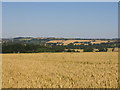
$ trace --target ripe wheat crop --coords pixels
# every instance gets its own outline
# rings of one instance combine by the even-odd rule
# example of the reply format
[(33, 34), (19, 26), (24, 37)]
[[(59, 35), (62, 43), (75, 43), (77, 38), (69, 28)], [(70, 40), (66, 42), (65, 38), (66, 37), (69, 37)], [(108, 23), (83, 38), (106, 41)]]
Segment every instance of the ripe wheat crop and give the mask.
[(81, 53), (44, 53), (16, 54), (3, 54), (2, 57), (2, 67), (3, 71), (2, 76), (2, 84), (3, 88), (117, 88), (118, 86), (118, 53), (116, 52), (85, 52)]

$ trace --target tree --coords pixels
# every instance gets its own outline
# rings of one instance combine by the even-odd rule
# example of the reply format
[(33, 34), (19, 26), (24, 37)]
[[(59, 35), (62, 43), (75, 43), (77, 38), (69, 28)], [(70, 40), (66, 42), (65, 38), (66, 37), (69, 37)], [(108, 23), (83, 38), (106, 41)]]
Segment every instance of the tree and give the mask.
[(67, 52), (75, 52), (75, 50), (68, 49)]
[(98, 52), (107, 52), (108, 49), (106, 48), (101, 47), (97, 49), (100, 51)]
[(87, 47), (83, 49), (83, 52), (93, 52), (93, 48), (91, 47)]

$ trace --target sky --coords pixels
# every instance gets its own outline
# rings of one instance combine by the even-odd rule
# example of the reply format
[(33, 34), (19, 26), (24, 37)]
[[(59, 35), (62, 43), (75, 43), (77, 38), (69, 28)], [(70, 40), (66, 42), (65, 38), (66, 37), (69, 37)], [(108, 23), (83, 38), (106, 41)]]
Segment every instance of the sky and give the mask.
[(2, 27), (3, 25), (2, 32), (2, 37), (5, 38), (9, 38), (25, 36), (40, 37), (54, 37), (73, 38), (114, 38), (118, 37), (118, 3), (116, 2), (3, 2), (2, 5)]
[(2, 38), (2, 7), (1, 9), (2, 5), (2, 2), (0, 2), (0, 14), (1, 12), (0, 17), (0, 38)]

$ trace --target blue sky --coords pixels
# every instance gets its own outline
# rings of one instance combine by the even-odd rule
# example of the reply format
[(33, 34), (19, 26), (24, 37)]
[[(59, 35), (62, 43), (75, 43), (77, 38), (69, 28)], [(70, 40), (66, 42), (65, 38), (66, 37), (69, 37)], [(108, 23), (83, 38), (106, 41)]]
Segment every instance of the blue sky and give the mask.
[[(0, 38), (2, 38), (2, 8), (0, 8), (0, 14), (1, 12), (0, 17)], [(0, 7), (2, 7), (2, 2), (0, 2)]]
[(3, 22), (2, 20), (3, 26), (3, 35), (2, 33), (3, 38), (8, 38), (20, 36), (24, 36), (43, 37), (64, 37), (71, 38), (75, 37), (80, 38), (113, 38), (118, 37), (118, 3), (116, 2), (55, 2), (17, 2), (19, 3), (11, 2), (5, 2), (2, 4), (2, 8)]

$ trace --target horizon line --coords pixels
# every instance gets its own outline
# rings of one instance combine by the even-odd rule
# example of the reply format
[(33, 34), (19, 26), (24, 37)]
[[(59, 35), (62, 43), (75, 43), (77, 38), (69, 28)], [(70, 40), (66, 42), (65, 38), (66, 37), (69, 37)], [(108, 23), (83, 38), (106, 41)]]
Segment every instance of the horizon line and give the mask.
[(40, 37), (28, 36), (18, 36), (16, 37), (2, 37), (2, 39), (8, 39), (21, 38), (58, 38), (71, 39), (119, 39), (120, 37), (107, 38), (87, 38), (83, 37), (85, 38), (79, 37), (56, 37), (52, 36), (44, 37)]

